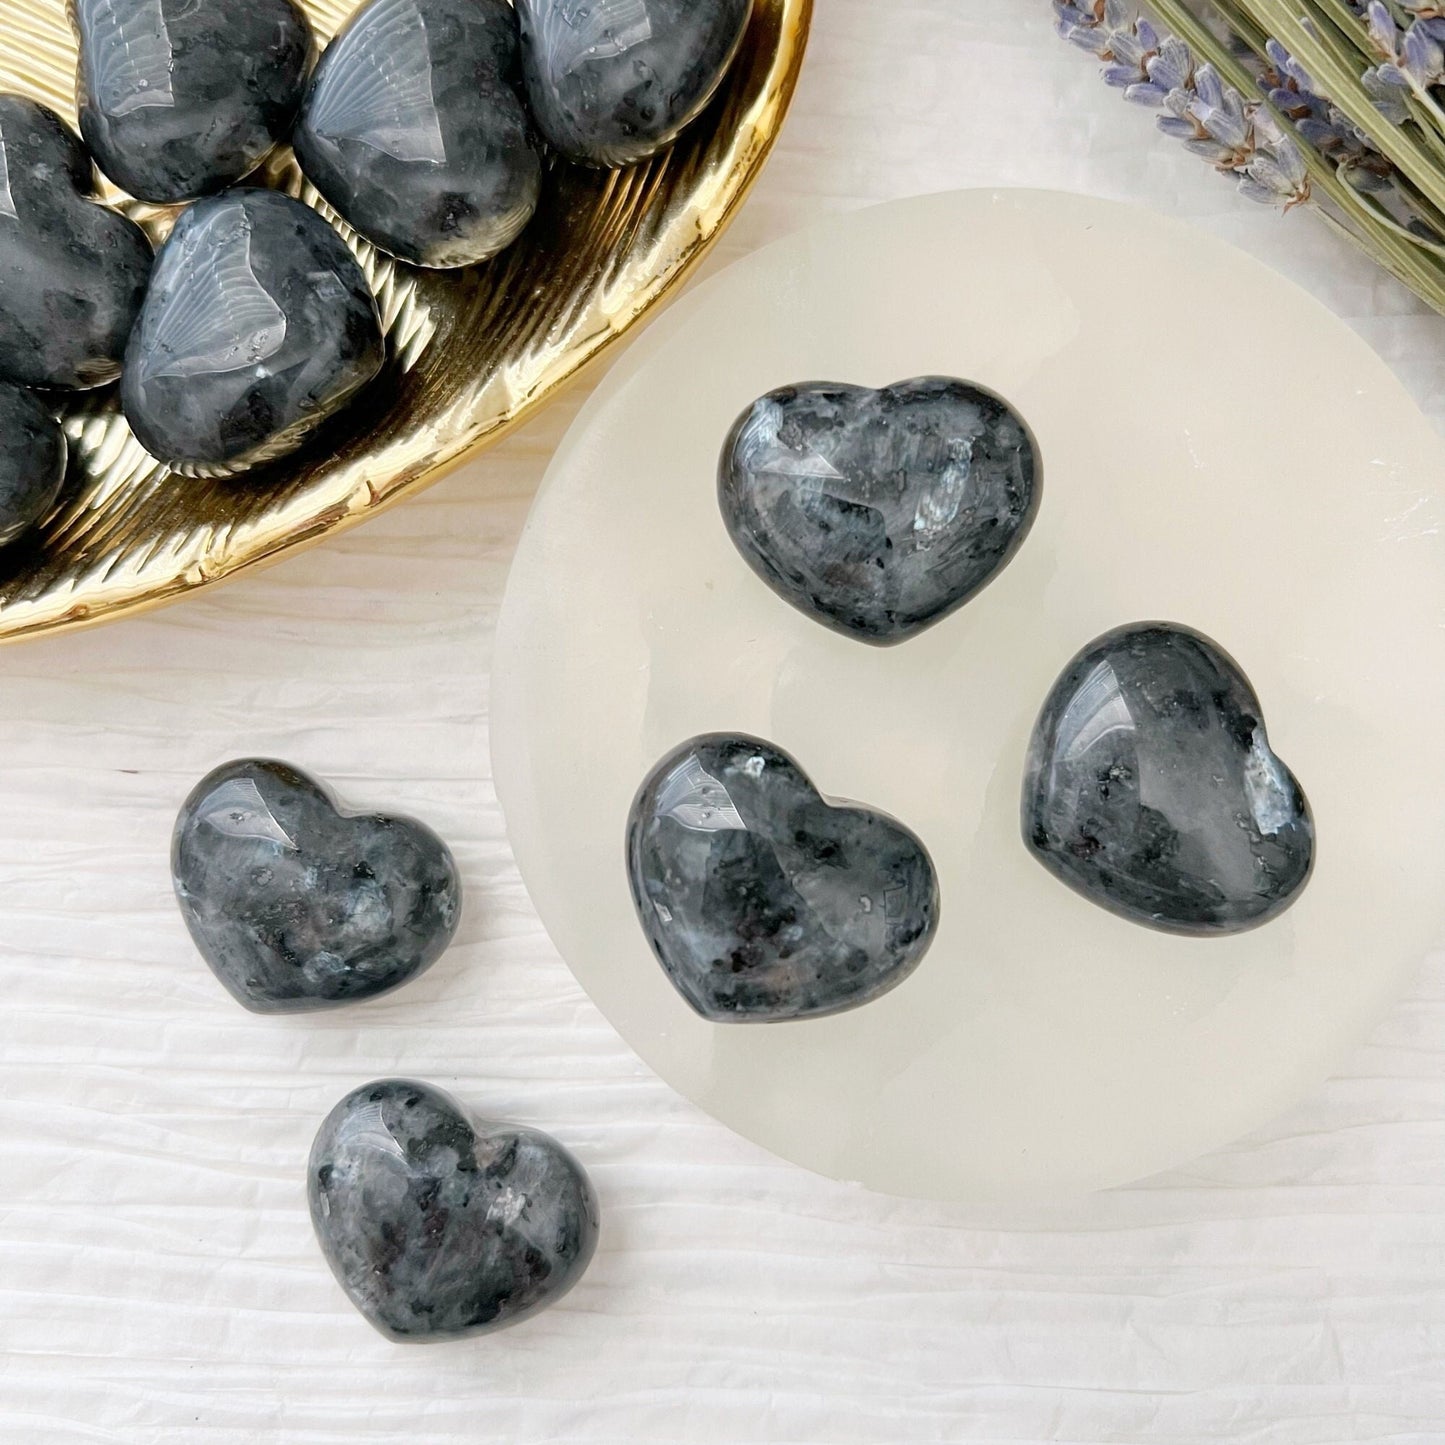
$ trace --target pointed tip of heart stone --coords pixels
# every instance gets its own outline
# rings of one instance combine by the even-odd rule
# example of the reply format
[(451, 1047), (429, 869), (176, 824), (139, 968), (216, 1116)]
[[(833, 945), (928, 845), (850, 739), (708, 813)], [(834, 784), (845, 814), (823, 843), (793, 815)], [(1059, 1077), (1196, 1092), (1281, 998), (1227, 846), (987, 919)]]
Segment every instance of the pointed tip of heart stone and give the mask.
[(376, 1329), (394, 1341), (431, 1342), (491, 1332), (519, 1323), (559, 1300), (581, 1279), (595, 1251), (600, 1226), (596, 1195), (582, 1165), (556, 1140), (538, 1130), (475, 1118), (445, 1091), (411, 1079), (384, 1079), (355, 1089), (335, 1106), (318, 1131), (308, 1165), (308, 1198), (313, 1224), (326, 1261), (352, 1302)]
[(918, 966), (936, 931), (939, 903), (936, 876), (927, 851), (914, 833), (879, 812), (824, 800), (795, 761), (768, 742), (742, 735), (718, 734), (697, 737), (669, 753), (647, 776), (631, 808), (627, 842), (628, 871), (635, 905), (646, 936), (671, 983), (698, 1015), (715, 1022), (771, 1022), (824, 1016), (867, 1004), (901, 983)]
[(1072, 659), (1048, 696), (1033, 732), (1023, 790), (1021, 822), (1025, 845), (1049, 871), (1089, 900), (1136, 923), (1180, 935), (1213, 936), (1238, 933), (1265, 923), (1295, 902), (1311, 873), (1314, 853), (1314, 823), (1301, 785), (1270, 747), (1260, 702), (1242, 670), (1216, 643), (1187, 627), (1155, 622), (1120, 627), (1097, 639)]
[(410, 818), (344, 812), (320, 783), (283, 762), (248, 758), (219, 766), (196, 786), (178, 814), (172, 845), (172, 881), (185, 922), (204, 959), (235, 999), (256, 1013), (308, 1011), (368, 999), (397, 988), (430, 967), (450, 943), (460, 916), (460, 881), (449, 849), (428, 827)]
[(894, 645), (930, 627), (971, 600), (1007, 566), (1022, 545), (1038, 512), (1043, 486), (1036, 440), (1018, 413), (992, 391), (955, 378), (928, 375), (877, 389), (813, 381), (776, 389), (754, 402), (735, 423), (723, 447), (718, 476), (718, 503), (731, 538), (752, 569), (788, 603), (832, 629), (871, 645)]

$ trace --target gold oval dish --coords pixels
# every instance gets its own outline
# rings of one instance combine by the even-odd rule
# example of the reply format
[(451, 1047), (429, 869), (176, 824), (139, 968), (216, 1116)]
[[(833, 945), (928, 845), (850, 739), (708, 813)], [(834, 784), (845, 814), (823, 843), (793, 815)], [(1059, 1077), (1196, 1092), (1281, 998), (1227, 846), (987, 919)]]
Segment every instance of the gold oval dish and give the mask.
[[(392, 262), (337, 222), (376, 288), (391, 351), (389, 371), (357, 404), (293, 457), (224, 482), (175, 476), (143, 451), (118, 413), (114, 387), (70, 402), (64, 424), (72, 449), (71, 471), (60, 508), (36, 533), (0, 553), (0, 642), (95, 623), (178, 597), (351, 525), (436, 480), (527, 416), (669, 293), (715, 240), (752, 184), (778, 132), (801, 66), (813, 0), (757, 0), (747, 37), (720, 96), (671, 151), (632, 169), (605, 173), (551, 162), (541, 206), (519, 242), (491, 263), (462, 272), (429, 273)], [(30, 94), (74, 122), (74, 45), (62, 0), (5, 0), (0, 22), (0, 89)], [(324, 44), (355, 6), (352, 0), (301, 0)], [(337, 220), (285, 155), (272, 163), (268, 178)], [(165, 209), (140, 206), (112, 189), (107, 193), (160, 237), (172, 219)]]

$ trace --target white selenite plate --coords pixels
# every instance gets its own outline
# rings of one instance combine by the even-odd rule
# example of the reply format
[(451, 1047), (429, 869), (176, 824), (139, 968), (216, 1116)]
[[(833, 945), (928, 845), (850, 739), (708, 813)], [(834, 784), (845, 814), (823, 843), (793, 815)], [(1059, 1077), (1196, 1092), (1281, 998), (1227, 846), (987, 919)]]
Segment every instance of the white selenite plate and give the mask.
[[(1310, 296), (1246, 255), (1150, 212), (1069, 194), (973, 191), (920, 198), (842, 217), (751, 256), (682, 299), (615, 367), (578, 418), (539, 491), (511, 575), (499, 631), (492, 706), (494, 775), (519, 865), (544, 924), (586, 990), (636, 1051), (671, 1084), (743, 1135), (806, 1167), (897, 1194), (950, 1198), (1051, 1198), (1132, 1179), (1184, 1161), (1259, 1124), (1317, 1085), (1394, 998), (1445, 928), (1445, 559), (1437, 491), (1445, 460), (1434, 432), (1378, 357)], [(1029, 856), (1019, 839), (1019, 791), (1031, 724), (1054, 678), (1080, 647), (1116, 624), (1167, 619), (1201, 629), (1239, 660), (1260, 695), (1272, 744), (1304, 784), (1317, 819), (1317, 869), (1297, 904), (1274, 922), (1242, 936), (1191, 941), (1117, 919), (1064, 887)], [(633, 792), (658, 758), (691, 735), (724, 729), (760, 735), (793, 754), (824, 794), (882, 808), (922, 836), (940, 873), (941, 927), (914, 976), (877, 1002), (834, 1018), (779, 1025), (711, 1025), (691, 1013), (654, 960), (634, 915), (622, 858)], [(1015, 561), (977, 599), (927, 633), (888, 650), (835, 635), (774, 596), (733, 549), (715, 505), (717, 452), (732, 421), (755, 396), (791, 381), (822, 379), (877, 385), (930, 372), (977, 380), (1007, 397), (1036, 431), (1045, 475), (1039, 518)]]

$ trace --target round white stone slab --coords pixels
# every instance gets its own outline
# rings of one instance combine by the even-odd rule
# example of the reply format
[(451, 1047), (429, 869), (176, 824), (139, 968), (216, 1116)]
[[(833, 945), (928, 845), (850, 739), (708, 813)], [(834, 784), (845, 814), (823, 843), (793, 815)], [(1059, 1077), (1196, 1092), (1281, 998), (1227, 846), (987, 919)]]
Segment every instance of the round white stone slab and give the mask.
[[(1189, 1159), (1271, 1117), (1318, 1083), (1388, 1005), (1445, 929), (1445, 552), (1436, 494), (1445, 458), (1432, 430), (1376, 355), (1309, 296), (1245, 255), (1154, 214), (1073, 195), (970, 192), (927, 197), (841, 217), (744, 260), (679, 302), (614, 368), (579, 417), (544, 481), (517, 555), (500, 624), (492, 701), (494, 773), (520, 868), (543, 921), (583, 986), (637, 1052), (674, 1086), (741, 1133), (809, 1168), (899, 1194), (967, 1199), (1049, 1197), (1122, 1182)], [(1121, 921), (1063, 887), (1025, 852), (1018, 828), (1026, 742), (1046, 691), (1078, 648), (1114, 625), (1143, 619), (1176, 620), (1206, 632), (1241, 663), (1261, 696), (1272, 745), (1301, 778), (1317, 818), (1317, 871), (1292, 910), (1253, 933), (1206, 941), (1167, 936)], [(794, 754), (823, 793), (885, 809), (924, 838), (941, 876), (941, 930), (915, 975), (879, 1001), (835, 1018), (779, 1025), (710, 1025), (692, 1014), (655, 963), (634, 915), (623, 863), (628, 805), (649, 767), (686, 737), (720, 729), (758, 734)], [(761, 392), (805, 378), (878, 385), (925, 373), (957, 374), (1008, 397), (1037, 432), (1045, 473), (1039, 520), (1012, 566), (961, 611), (913, 641), (881, 651), (829, 632), (770, 593), (732, 547), (714, 501), (717, 452), (734, 417)]]

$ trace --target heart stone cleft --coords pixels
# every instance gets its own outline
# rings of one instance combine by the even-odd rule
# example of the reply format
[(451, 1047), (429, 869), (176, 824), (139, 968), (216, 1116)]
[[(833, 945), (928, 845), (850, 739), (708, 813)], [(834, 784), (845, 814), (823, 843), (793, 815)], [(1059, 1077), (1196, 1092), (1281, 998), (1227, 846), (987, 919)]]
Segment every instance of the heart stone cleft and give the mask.
[(879, 812), (826, 802), (792, 759), (766, 742), (744, 736), (710, 735), (683, 744), (654, 767), (632, 805), (626, 852), (633, 897), (645, 933), (671, 982), (698, 1014), (715, 1021), (775, 1021), (828, 1015), (869, 1002), (903, 981), (918, 964), (932, 940), (939, 911), (934, 867), (919, 839)]
[(717, 484), (724, 524), (745, 560), (784, 600), (830, 627), (871, 644), (892, 644), (914, 635), (963, 605), (999, 573), (1022, 545), (1038, 509), (1042, 480), (1036, 445), (1024, 421), (1001, 398), (970, 383), (948, 377), (922, 377), (877, 390), (838, 383), (804, 383), (775, 390), (755, 401), (736, 422), (723, 448)]
[(1304, 792), (1270, 747), (1258, 698), (1238, 665), (1206, 636), (1173, 624), (1147, 623), (1118, 628), (1090, 644), (1067, 666), (1045, 703), (1032, 737), (1022, 801), (1024, 843), (1045, 867), (1088, 899), (1135, 922), (1177, 934), (1216, 935), (1239, 932), (1272, 919), (1296, 900), (1312, 870), (1315, 828)]

